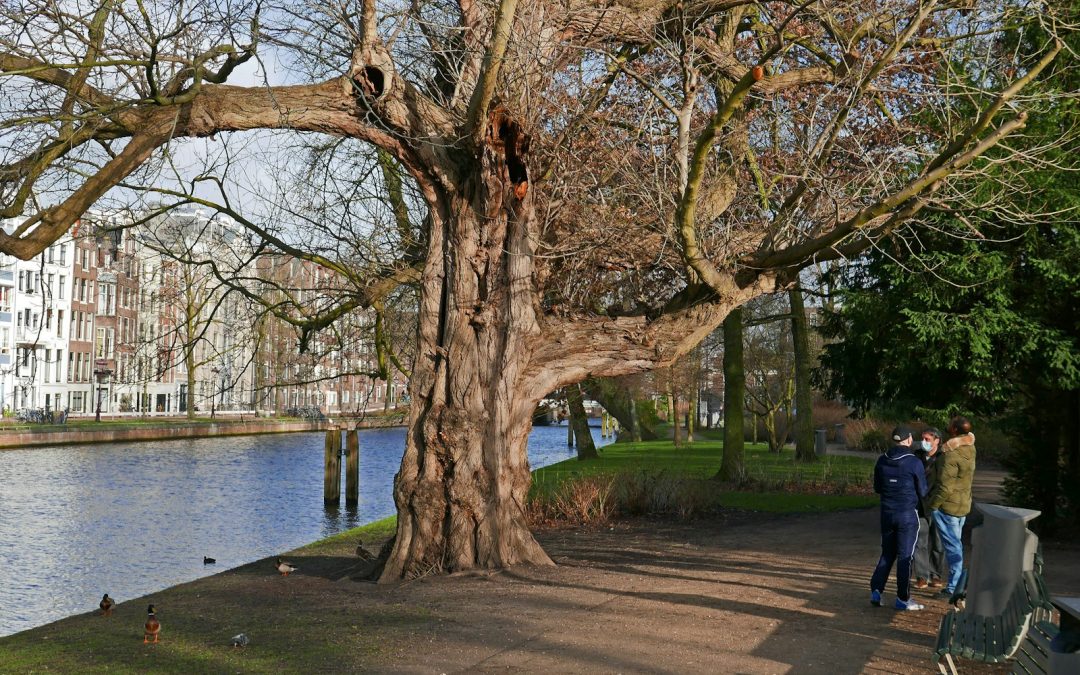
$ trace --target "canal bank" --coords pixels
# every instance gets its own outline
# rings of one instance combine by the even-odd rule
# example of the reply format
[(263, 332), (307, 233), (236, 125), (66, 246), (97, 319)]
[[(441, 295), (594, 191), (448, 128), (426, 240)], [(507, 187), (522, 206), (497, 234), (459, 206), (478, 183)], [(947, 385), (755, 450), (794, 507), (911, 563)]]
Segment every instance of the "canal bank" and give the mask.
[[(106, 591), (117, 600), (138, 597), (249, 563), (394, 514), (393, 483), (406, 444), (405, 427), (360, 431), (359, 504), (324, 507), (325, 431), (37, 447), (4, 450), (0, 457), (0, 579), (0, 636), (37, 626), (85, 610), (88, 596), (96, 603)], [(529, 462), (534, 468), (574, 457), (575, 451), (566, 446), (566, 427), (540, 427), (529, 436)], [(594, 429), (594, 442), (602, 446), (605, 440)], [(204, 557), (215, 558), (216, 564), (204, 565)]]
[[(94, 610), (101, 593), (86, 598), (83, 613), (0, 640), (0, 673), (412, 673), (537, 672), (574, 673), (841, 673), (886, 672), (912, 675), (936, 672), (930, 659), (939, 622), (949, 606), (928, 591), (914, 591), (928, 611), (898, 613), (869, 606), (864, 597), (866, 562), (878, 554), (876, 509), (797, 515), (744, 514), (684, 522), (632, 518), (602, 527), (538, 531), (536, 538), (559, 566), (519, 567), (506, 571), (434, 576), (399, 584), (373, 584), (363, 577), (365, 565), (355, 552), (358, 539), (372, 552), (393, 532), (392, 520), (350, 531), (282, 555), (300, 569), (284, 578), (273, 569), (277, 553), (231, 571), (134, 599), (122, 597), (109, 618)], [(1052, 592), (1068, 595), (1080, 592), (1080, 547), (1072, 544), (1045, 548), (1046, 579)], [(153, 603), (162, 626), (159, 644), (142, 644), (142, 629), (149, 603)], [(1002, 667), (967, 662), (964, 673), (1000, 673)], [(248, 645), (230, 647), (231, 637), (243, 633)]]
[(334, 425), (354, 425), (362, 429), (377, 429), (401, 426), (404, 422), (404, 415), (369, 416), (361, 420), (313, 420), (250, 418), (214, 420), (189, 420), (185, 418), (171, 418), (159, 420), (107, 420), (100, 423), (81, 422), (64, 425), (21, 425), (0, 427), (0, 449), (81, 444), (164, 440), (322, 431)]

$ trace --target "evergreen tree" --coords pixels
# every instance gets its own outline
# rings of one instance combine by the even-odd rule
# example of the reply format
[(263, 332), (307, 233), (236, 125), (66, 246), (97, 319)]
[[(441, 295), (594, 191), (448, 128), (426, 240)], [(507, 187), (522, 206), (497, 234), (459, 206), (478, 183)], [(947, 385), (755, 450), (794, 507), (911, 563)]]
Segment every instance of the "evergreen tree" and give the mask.
[[(969, 190), (985, 208), (934, 210), (929, 216), (934, 234), (906, 240), (897, 237), (892, 246), (873, 251), (842, 272), (840, 308), (826, 314), (822, 332), (828, 340), (817, 377), (829, 394), (842, 396), (862, 411), (875, 406), (912, 416), (918, 408), (938, 410), (942, 415), (961, 410), (992, 417), (1014, 440), (1006, 491), (1012, 502), (1042, 510), (1044, 527), (1080, 516), (1080, 298), (1080, 197), (1077, 99), (1080, 77), (1075, 69), (1055, 67), (1043, 74), (1037, 86), (1061, 92), (1053, 105), (1030, 117), (1023, 144), (1057, 144), (1051, 159), (1041, 169), (1006, 176), (1006, 167), (995, 167)], [(1016, 50), (1020, 69), (1048, 38), (1037, 30), (1030, 30), (995, 48)], [(1041, 220), (1009, 217), (1015, 213), (1054, 214)], [(1080, 41), (1074, 33), (1069, 48), (1080, 49)]]

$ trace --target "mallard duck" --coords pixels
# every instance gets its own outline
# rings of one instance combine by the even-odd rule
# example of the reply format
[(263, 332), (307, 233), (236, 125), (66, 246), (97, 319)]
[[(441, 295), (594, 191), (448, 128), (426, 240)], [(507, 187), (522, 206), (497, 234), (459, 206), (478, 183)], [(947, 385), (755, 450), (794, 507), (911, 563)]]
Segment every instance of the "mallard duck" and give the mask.
[(375, 559), (375, 555), (365, 549), (362, 540), (357, 540), (356, 555), (362, 560), (366, 561), (370, 561)]
[(234, 647), (246, 647), (249, 642), (249, 638), (243, 632), (237, 635), (232, 637), (230, 641), (230, 645)]
[(113, 608), (115, 604), (114, 600), (106, 593), (103, 596), (99, 604), (103, 616), (110, 616)]
[(284, 561), (280, 558), (277, 558), (276, 564), (276, 568), (282, 576), (286, 576), (290, 573), (295, 571), (299, 568), (289, 563)]
[(144, 640), (145, 645), (152, 636), (154, 644), (158, 642), (161, 628), (161, 623), (156, 617), (154, 604), (149, 604), (147, 612), (147, 619), (145, 623)]

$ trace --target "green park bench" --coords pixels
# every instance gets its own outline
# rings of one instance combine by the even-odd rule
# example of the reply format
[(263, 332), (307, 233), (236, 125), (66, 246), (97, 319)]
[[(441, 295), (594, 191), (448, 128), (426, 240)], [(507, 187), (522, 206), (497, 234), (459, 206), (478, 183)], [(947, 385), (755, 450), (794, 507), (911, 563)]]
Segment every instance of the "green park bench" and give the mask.
[[(1002, 663), (1018, 652), (1033, 623), (1049, 623), (1053, 609), (1040, 573), (1036, 571), (1023, 572), (1022, 583), (1016, 584), (1014, 590), (1001, 614), (994, 616), (984, 616), (959, 610), (950, 610), (943, 618), (939, 628), (935, 652), (935, 661), (941, 673), (956, 675), (955, 657), (990, 663)], [(963, 602), (963, 588), (961, 584), (951, 600), (958, 605)]]
[(1015, 654), (1015, 660), (1012, 672), (1017, 675), (1046, 675), (1050, 673), (1050, 644), (1058, 632), (1058, 627), (1050, 622), (1042, 621), (1035, 621), (1031, 626)]
[(1047, 620), (1034, 620), (1025, 638), (1021, 643), (1016, 653), (1012, 674), (1017, 675), (1056, 675), (1060, 673), (1080, 673), (1080, 608), (1080, 598), (1055, 597), (1051, 602), (1060, 612), (1060, 627)]

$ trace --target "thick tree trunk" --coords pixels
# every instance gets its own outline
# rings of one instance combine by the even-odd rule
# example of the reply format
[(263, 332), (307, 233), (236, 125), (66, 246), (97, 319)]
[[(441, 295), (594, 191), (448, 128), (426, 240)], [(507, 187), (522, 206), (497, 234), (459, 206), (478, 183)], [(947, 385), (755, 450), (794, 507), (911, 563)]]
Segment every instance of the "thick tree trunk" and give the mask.
[(569, 412), (569, 424), (573, 427), (576, 440), (577, 456), (579, 460), (597, 458), (598, 456), (588, 424), (588, 418), (583, 403), (580, 386), (579, 384), (568, 385), (565, 389)]
[(809, 333), (803, 296), (799, 287), (795, 285), (788, 293), (792, 319), (792, 334), (794, 346), (795, 378), (795, 400), (796, 416), (794, 425), (795, 435), (795, 456), (797, 460), (809, 462), (816, 461), (817, 457), (815, 450), (812, 413), (813, 397), (810, 380), (810, 364)]
[(525, 449), (535, 407), (547, 392), (533, 389), (524, 375), (539, 333), (533, 265), (533, 208), (518, 166), (507, 167), (502, 150), (513, 142), (513, 130), (502, 129), (489, 138), (475, 172), (462, 178), (454, 194), (435, 198), (420, 302), (418, 350), (410, 385), (410, 426), (401, 468), (395, 480), (398, 531), (379, 580), (391, 581), (439, 572), (481, 568), (499, 568), (521, 563), (553, 564), (529, 531), (523, 509), (532, 477)]
[(736, 308), (730, 312), (723, 322), (724, 342), (723, 368), (724, 372), (724, 438), (722, 464), (717, 477), (722, 480), (735, 480), (744, 474), (743, 454), (744, 448), (743, 413), (745, 405), (745, 378), (743, 368), (743, 344), (742, 308)]

